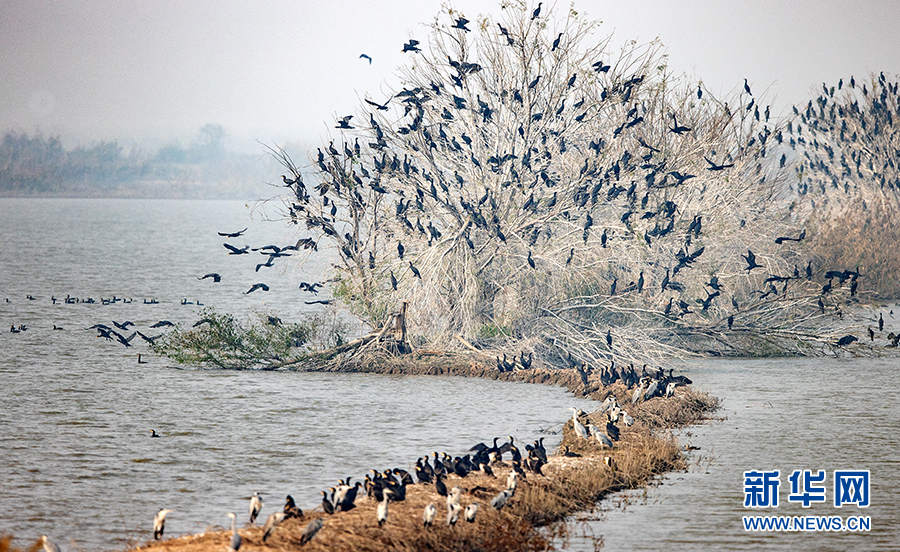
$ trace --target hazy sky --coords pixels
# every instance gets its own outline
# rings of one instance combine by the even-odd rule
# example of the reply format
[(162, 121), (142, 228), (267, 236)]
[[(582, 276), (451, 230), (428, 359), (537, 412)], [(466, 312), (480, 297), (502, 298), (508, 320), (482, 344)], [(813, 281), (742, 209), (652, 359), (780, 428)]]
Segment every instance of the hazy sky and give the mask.
[[(335, 116), (354, 113), (365, 93), (380, 99), (383, 84), (397, 85), (396, 69), (404, 60), (400, 47), (410, 37), (427, 42), (426, 24), (441, 11), (441, 0), (238, 1), (225, 0), (0, 0), (0, 132), (40, 130), (88, 143), (96, 140), (188, 142), (205, 123), (220, 123), (237, 143), (319, 142), (334, 125)], [(811, 88), (873, 71), (900, 74), (900, 1), (796, 0), (576, 0), (574, 9), (602, 22), (600, 33), (643, 42), (659, 37), (668, 51), (670, 69), (700, 79), (714, 94), (732, 92), (748, 78), (755, 94), (767, 91), (777, 110), (811, 98)], [(478, 13), (500, 17), (500, 1), (459, 0), (450, 4), (473, 21)], [(363, 52), (374, 58), (372, 65), (358, 57)], [(569, 3), (557, 2), (558, 9), (568, 8)]]

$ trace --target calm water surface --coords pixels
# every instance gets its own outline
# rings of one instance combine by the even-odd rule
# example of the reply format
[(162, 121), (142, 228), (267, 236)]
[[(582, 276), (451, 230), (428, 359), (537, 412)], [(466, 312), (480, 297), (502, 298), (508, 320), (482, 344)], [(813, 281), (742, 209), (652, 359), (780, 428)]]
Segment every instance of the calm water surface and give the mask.
[[(360, 480), (369, 469), (411, 468), (417, 457), (437, 451), (460, 454), (477, 442), (511, 434), (529, 442), (562, 425), (572, 404), (588, 409), (590, 402), (574, 399), (560, 388), (461, 378), (220, 371), (172, 368), (166, 360), (150, 356), (148, 364), (137, 364), (137, 352), (149, 353), (136, 339), (133, 349), (97, 338), (83, 327), (132, 320), (143, 333), (156, 334), (149, 326), (162, 318), (178, 323), (196, 322), (203, 306), (180, 304), (185, 299), (242, 316), (271, 309), (287, 322), (318, 307), (304, 302), (322, 297), (299, 292), (297, 282), (318, 280), (315, 264), (306, 272), (295, 271), (287, 261), (255, 272), (260, 255), (229, 256), (222, 243), (257, 246), (289, 244), (293, 235), (280, 224), (259, 222), (241, 202), (218, 201), (66, 200), (0, 200), (0, 228), (6, 243), (0, 250), (0, 407), (0, 530), (32, 541), (45, 532), (67, 549), (111, 550), (150, 536), (152, 517), (161, 506), (175, 510), (167, 519), (167, 536), (227, 524), (226, 512), (246, 513), (249, 496), (258, 490), (265, 500), (264, 515), (283, 506), (285, 495), (291, 494), (303, 509), (320, 503), (319, 491), (350, 475)], [(132, 303), (52, 304), (67, 295), (80, 298), (130, 298)], [(244, 237), (223, 239), (216, 231), (235, 231), (250, 226)], [(241, 293), (258, 281), (269, 284), (270, 292)], [(209, 271), (223, 275), (220, 284), (196, 279)], [(23, 323), (30, 329), (14, 335), (5, 329)], [(152, 427), (164, 437), (148, 438)]]
[[(584, 536), (573, 540), (572, 550), (593, 550), (592, 537), (602, 537), (606, 550), (675, 551), (710, 550), (776, 550), (783, 551), (900, 550), (900, 408), (896, 407), (900, 362), (896, 359), (842, 359), (710, 360), (690, 368), (690, 377), (725, 402), (720, 421), (688, 429), (680, 435), (683, 443), (701, 447), (690, 455), (691, 466), (687, 473), (671, 473), (648, 491), (623, 493), (604, 503), (603, 512), (573, 524), (576, 533)], [(870, 532), (745, 532), (741, 518), (746, 515), (787, 516), (870, 516)], [(871, 504), (867, 509), (846, 505), (841, 508), (833, 507), (833, 470), (870, 470)], [(780, 470), (779, 508), (744, 508), (743, 473), (752, 470)], [(791, 492), (788, 476), (795, 470), (826, 471), (826, 503), (813, 503), (808, 509), (786, 500)], [(885, 317), (895, 328), (900, 326), (885, 310)]]
[[(298, 269), (288, 261), (255, 271), (260, 255), (228, 256), (223, 241), (239, 246), (286, 245), (297, 238), (280, 223), (264, 223), (241, 202), (141, 200), (0, 200), (0, 371), (0, 530), (16, 534), (19, 547), (45, 533), (69, 549), (113, 550), (150, 537), (152, 515), (161, 507), (174, 509), (167, 522), (167, 535), (201, 531), (212, 525), (226, 525), (228, 510), (246, 514), (248, 496), (258, 490), (265, 500), (264, 515), (280, 507), (290, 492), (303, 508), (317, 505), (320, 491), (349, 475), (358, 480), (369, 468), (411, 467), (417, 457), (435, 450), (460, 454), (473, 443), (511, 434), (527, 442), (561, 426), (568, 406), (590, 407), (557, 388), (470, 379), (365, 375), (234, 372), (173, 368), (168, 361), (150, 356), (147, 364), (137, 364), (136, 352), (148, 353), (141, 342), (130, 348), (95, 338), (87, 326), (131, 319), (144, 334), (159, 319), (193, 324), (204, 306), (180, 304), (183, 298), (244, 317), (271, 309), (288, 322), (319, 307), (304, 303), (317, 298), (297, 290), (298, 282), (319, 280), (322, 264)], [(596, 537), (610, 550), (900, 550), (897, 381), (900, 367), (898, 360), (781, 359), (758, 361), (708, 361), (684, 368), (697, 384), (724, 399), (723, 420), (687, 430), (681, 440), (699, 447), (687, 472), (669, 474), (647, 492), (624, 493), (604, 502), (599, 512), (572, 520), (571, 550), (591, 550)], [(870, 469), (872, 506), (864, 510), (816, 503), (807, 510), (787, 502), (789, 473), (795, 469), (826, 470), (845, 469)], [(741, 517), (745, 515), (870, 515), (873, 529), (867, 533), (751, 533), (743, 530)], [(776, 510), (744, 510), (743, 471), (781, 469), (781, 506)], [(132, 303), (55, 305), (50, 300), (68, 295), (81, 298), (130, 297)], [(215, 233), (250, 227), (243, 237), (228, 240)], [(256, 281), (268, 284), (272, 291), (243, 294)], [(221, 273), (221, 284), (196, 278), (209, 272)], [(6, 331), (11, 323), (31, 328), (17, 335)], [(885, 308), (886, 329), (900, 330)], [(164, 437), (150, 440), (149, 429), (154, 428)]]

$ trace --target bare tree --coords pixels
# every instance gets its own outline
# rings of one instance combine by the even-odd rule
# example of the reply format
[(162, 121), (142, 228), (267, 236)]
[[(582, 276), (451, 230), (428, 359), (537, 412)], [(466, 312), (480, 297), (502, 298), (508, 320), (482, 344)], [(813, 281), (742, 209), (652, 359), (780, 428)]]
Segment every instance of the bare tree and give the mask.
[(544, 361), (558, 360), (647, 362), (711, 349), (745, 353), (764, 344), (769, 348), (802, 347), (831, 340), (814, 330), (822, 323), (818, 286), (805, 274), (806, 263), (789, 243), (775, 243), (775, 237), (795, 233), (786, 204), (789, 172), (771, 152), (782, 129), (761, 115), (749, 90), (724, 101), (669, 74), (659, 44), (628, 44), (613, 54), (609, 37), (591, 43), (597, 25), (571, 10), (557, 16), (547, 10), (537, 18), (523, 2), (507, 2), (499, 22), (484, 16), (473, 22), (451, 9), (433, 23), (427, 47), (409, 42), (409, 63), (401, 69), (401, 87), (388, 98), (366, 98), (361, 111), (336, 122), (340, 135), (310, 158), (318, 184), (307, 189), (299, 168), (285, 156), (281, 158), (297, 180), (285, 202), (285, 216), (306, 230), (311, 241), (334, 246), (340, 256), (335, 294), (367, 323), (377, 327), (401, 301), (409, 301), (411, 330), (438, 345), (453, 347), (457, 335), (473, 341), (484, 337), (532, 338)]

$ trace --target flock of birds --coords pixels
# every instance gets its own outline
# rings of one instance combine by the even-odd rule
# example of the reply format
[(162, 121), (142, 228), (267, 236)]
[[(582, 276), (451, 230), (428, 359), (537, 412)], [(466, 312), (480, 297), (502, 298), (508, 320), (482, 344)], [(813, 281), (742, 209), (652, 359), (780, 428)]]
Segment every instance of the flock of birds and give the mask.
[[(457, 484), (473, 473), (493, 478), (502, 477), (501, 469), (506, 471), (505, 487), (488, 501), (489, 506), (498, 511), (504, 508), (515, 493), (520, 480), (527, 480), (528, 474), (541, 475), (548, 459), (543, 437), (525, 446), (525, 454), (519, 449), (513, 436), (509, 436), (507, 441), (501, 444), (496, 436), (490, 445), (483, 442), (475, 444), (463, 455), (452, 456), (444, 451), (417, 458), (413, 473), (401, 468), (368, 471), (363, 480), (351, 484), (351, 476), (340, 480), (337, 485), (322, 491), (321, 509), (327, 515), (335, 515), (355, 509), (359, 498), (364, 496), (376, 503), (374, 523), (381, 527), (387, 523), (391, 502), (406, 501), (408, 486), (418, 485), (432, 488), (437, 495), (446, 499), (446, 525), (453, 526), (461, 519), (474, 524), (481, 503), (477, 498), (488, 492), (487, 488), (478, 485), (468, 489)], [(667, 376), (661, 368), (655, 371), (642, 368), (640, 377), (636, 375), (633, 366), (619, 372), (613, 364), (600, 373), (601, 384), (608, 385), (620, 381), (628, 387), (634, 386), (632, 405), (658, 397), (671, 397), (676, 387), (692, 384), (686, 376), (673, 376), (671, 368)], [(583, 410), (571, 406), (573, 430), (576, 436), (585, 440), (593, 440), (602, 448), (612, 448), (620, 438), (619, 422), (631, 427), (636, 421), (624, 409), (614, 394), (609, 394), (593, 417), (607, 415), (604, 429), (587, 420), (587, 426), (581, 421), (586, 415)], [(282, 510), (270, 513), (263, 526), (262, 542), (266, 543), (284, 520), (304, 517), (291, 495), (287, 495)], [(161, 508), (153, 519), (153, 538), (159, 540), (164, 536), (166, 516), (174, 510)], [(309, 522), (301, 536), (301, 545), (310, 542), (324, 525), (324, 518), (318, 517)], [(265, 504), (257, 491), (249, 501), (249, 524), (254, 524)], [(240, 549), (243, 540), (236, 526), (236, 514), (229, 512), (232, 535), (228, 550), (235, 552)], [(422, 525), (426, 529), (433, 525), (437, 517), (438, 507), (433, 502), (426, 505), (422, 513)], [(576, 368), (586, 385), (591, 371), (585, 364)], [(55, 545), (43, 536), (45, 551), (52, 552)], [(608, 456), (603, 461), (612, 470), (617, 469), (614, 460)], [(580, 456), (566, 448), (559, 455), (571, 457)], [(159, 437), (155, 430), (151, 430), (151, 437)], [(464, 494), (474, 498), (464, 501)]]
[[(127, 320), (123, 322), (111, 321), (112, 326), (102, 323), (98, 323), (84, 329), (97, 331), (97, 337), (129, 347), (133, 347), (132, 341), (137, 337), (149, 344), (153, 344), (162, 334), (151, 335), (135, 329), (128, 335), (129, 328), (135, 326), (134, 322)], [(228, 243), (223, 244), (229, 251), (228, 255), (238, 255), (247, 254), (251, 251), (258, 252), (267, 257), (266, 261), (256, 265), (256, 272), (265, 267), (272, 267), (275, 259), (291, 256), (290, 251), (297, 251), (304, 248), (309, 249), (317, 246), (308, 239), (300, 239), (296, 244), (283, 247), (269, 245), (253, 248), (249, 246), (237, 247)], [(90, 304), (109, 305), (134, 303), (133, 299), (114, 296), (97, 300), (91, 297), (79, 298), (67, 294), (64, 298), (50, 297), (52, 304)], [(299, 290), (317, 296), (322, 288), (330, 281), (320, 282), (300, 282)], [(222, 282), (222, 276), (216, 272), (197, 277), (198, 280), (210, 280), (214, 283)], [(252, 285), (244, 294), (249, 294), (259, 290), (264, 292), (270, 289), (267, 284), (259, 282)], [(152, 329), (175, 327), (174, 323), (168, 320), (160, 320), (147, 328)], [(12, 323), (9, 332), (15, 334), (27, 331), (29, 327), (25, 324)], [(231, 238), (240, 237), (246, 232), (247, 228), (236, 232), (217, 232), (221, 236)], [(318, 304), (328, 305), (332, 302), (329, 298), (304, 302), (309, 305)], [(183, 298), (179, 305), (187, 305), (204, 306), (199, 300), (193, 301)], [(193, 328), (212, 322), (210, 318), (203, 318), (194, 323)], [(156, 299), (143, 299), (143, 305), (157, 305), (161, 303)], [(37, 301), (38, 297), (29, 293), (25, 298), (30, 301)], [(281, 323), (277, 318), (270, 317), (270, 323)], [(54, 324), (52, 330), (62, 330), (66, 329)], [(138, 362), (143, 363), (138, 354)], [(10, 303), (9, 297), (4, 302)]]
[[(477, 486), (468, 489), (458, 485), (470, 474), (481, 474), (494, 478), (504, 476), (499, 470), (505, 470), (505, 487), (487, 502), (491, 508), (501, 511), (515, 494), (520, 480), (526, 480), (529, 473), (543, 476), (542, 467), (549, 461), (542, 438), (526, 445), (524, 454), (517, 446), (514, 437), (510, 436), (508, 441), (498, 445), (499, 438), (493, 438), (493, 444), (477, 443), (463, 455), (454, 457), (446, 453), (433, 452), (433, 460), (429, 454), (417, 459), (413, 474), (403, 469), (370, 470), (363, 480), (351, 484), (351, 476), (339, 481), (337, 485), (322, 492), (321, 510), (327, 515), (335, 515), (355, 509), (358, 500), (364, 496), (376, 504), (374, 524), (383, 527), (388, 519), (391, 503), (406, 501), (408, 487), (416, 485), (429, 487), (446, 500), (446, 525), (453, 526), (461, 519), (474, 524), (481, 503), (477, 498), (488, 493), (487, 487)], [(286, 519), (303, 518), (303, 512), (296, 504), (291, 495), (287, 495), (282, 510), (270, 513), (263, 526), (262, 542), (266, 543), (276, 530)], [(629, 426), (635, 421), (618, 406), (614, 397), (603, 403), (600, 413), (607, 412), (613, 423), (621, 417)], [(164, 536), (166, 516), (174, 510), (162, 508), (155, 514), (153, 522), (153, 538), (159, 540)], [(301, 536), (301, 545), (310, 542), (324, 525), (324, 518), (318, 517), (308, 523)], [(235, 552), (240, 549), (243, 539), (236, 525), (237, 515), (229, 511), (231, 534), (229, 550)], [(248, 524), (254, 524), (264, 507), (263, 499), (257, 491), (250, 499)], [(437, 517), (438, 507), (432, 502), (424, 508), (421, 519), (424, 528), (432, 527)], [(575, 413), (576, 432), (581, 425), (576, 418), (584, 412), (573, 408)], [(45, 546), (55, 546), (44, 536)], [(578, 455), (567, 451), (568, 457)], [(465, 500), (466, 495), (476, 498)], [(605, 464), (613, 465), (608, 458)]]
[[(248, 255), (252, 252), (258, 252), (267, 258), (264, 262), (257, 263), (255, 269), (257, 273), (264, 267), (273, 267), (276, 259), (292, 256), (292, 252), (298, 252), (305, 249), (317, 250), (317, 244), (309, 238), (301, 238), (294, 244), (285, 246), (269, 245), (258, 247), (251, 247), (247, 245), (240, 247), (224, 242), (223, 246), (228, 250), (228, 255)], [(326, 282), (315, 282), (311, 284), (306, 282), (300, 282), (299, 290), (317, 295), (319, 290)], [(266, 292), (270, 289), (267, 284), (259, 282), (252, 285), (244, 294), (249, 294), (259, 290)], [(234, 232), (217, 232), (220, 236), (228, 238), (237, 238), (243, 236), (247, 228)], [(209, 273), (197, 278), (201, 280), (210, 278), (216, 283), (221, 282), (221, 275), (217, 273)], [(329, 304), (331, 300), (316, 300), (305, 302), (309, 304)], [(288, 179), (284, 177), (286, 184)]]
[[(669, 321), (707, 315), (715, 307), (722, 316), (718, 323), (730, 330), (766, 302), (786, 299), (792, 283), (808, 282), (826, 273), (821, 293), (811, 298), (821, 308), (842, 317), (841, 300), (835, 294), (846, 282), (850, 297), (857, 295), (859, 270), (812, 270), (812, 262), (789, 273), (770, 272), (757, 278), (761, 285), (742, 298), (728, 290), (715, 274), (702, 286), (687, 286), (675, 279), (679, 273), (691, 270), (706, 252), (703, 214), (694, 215), (685, 233), (676, 229), (676, 222), (686, 208), (656, 192), (696, 179), (701, 170), (716, 174), (735, 166), (735, 160), (706, 153), (703, 168), (680, 166), (680, 159), (668, 158), (664, 141), (685, 139), (695, 131), (674, 112), (659, 144), (638, 131), (645, 120), (641, 102), (631, 98), (645, 81), (645, 75), (615, 76), (603, 89), (599, 101), (616, 100), (629, 111), (609, 139), (621, 139), (632, 131), (636, 145), (601, 167), (596, 157), (609, 146), (601, 136), (586, 144), (565, 144), (565, 139), (548, 121), (556, 118), (572, 125), (584, 122), (598, 107), (582, 98), (566, 103), (581, 74), (574, 72), (555, 105), (533, 114), (515, 130), (510, 147), (515, 152), (482, 158), (476, 142), (484, 138), (460, 123), (473, 117), (485, 125), (497, 124), (500, 109), (526, 106), (530, 112), (538, 109), (545, 81), (540, 74), (520, 88), (475, 96), (466, 79), (484, 69), (476, 62), (448, 59), (449, 79), (402, 89), (383, 103), (368, 99), (370, 140), (361, 146), (360, 139), (318, 149), (314, 160), (321, 182), (308, 189), (298, 169), (281, 178), (292, 195), (286, 200), (289, 219), (296, 224), (304, 223), (311, 236), (303, 239), (313, 245), (324, 239), (334, 242), (347, 265), (384, 276), (384, 285), (395, 291), (406, 276), (414, 282), (423, 279), (420, 249), (450, 239), (477, 255), (490, 240), (499, 245), (515, 239), (529, 246), (520, 253), (524, 271), (572, 264), (578, 242), (566, 247), (565, 261), (536, 254), (538, 239), (551, 237), (551, 224), (523, 224), (528, 213), (547, 218), (564, 203), (566, 221), (580, 225), (582, 241), (598, 240), (604, 249), (616, 239), (643, 239), (648, 247), (667, 236), (683, 236), (669, 265), (661, 258), (648, 267), (623, 267), (632, 275), (610, 274), (608, 297), (654, 292), (661, 299), (651, 307)], [(367, 240), (340, 229), (346, 216), (364, 217), (367, 208), (385, 201), (393, 202), (392, 214), (399, 228), (385, 240)], [(552, 164), (568, 151), (587, 149), (584, 164), (575, 178), (581, 185), (561, 193), (561, 174)], [(591, 211), (599, 203), (611, 204), (625, 198), (621, 223), (598, 229)], [(770, 120), (769, 107), (761, 110), (745, 78), (739, 108), (761, 124)], [(785, 140), (782, 131), (765, 127), (745, 145), (776, 149)], [(770, 267), (761, 254), (749, 248), (741, 255), (744, 274), (758, 276)], [(388, 128), (374, 114), (390, 110), (391, 101), (404, 109), (397, 128)], [(800, 243), (808, 238), (804, 228), (797, 233), (773, 238), (776, 245)], [(437, 155), (459, 161), (448, 169), (426, 161)], [(611, 66), (601, 60), (592, 65), (589, 72), (611, 75)], [(412, 55), (421, 53), (418, 40), (409, 39), (401, 50)], [(339, 118), (336, 129), (354, 130), (353, 115)], [(464, 33), (470, 30), (464, 17), (457, 17), (451, 27)], [(517, 42), (512, 32), (498, 24), (500, 34), (511, 46)], [(507, 178), (502, 186), (478, 188), (475, 181), (487, 182)], [(497, 361), (499, 371), (513, 370), (518, 361)], [(549, 50), (557, 51), (564, 34), (559, 33)], [(516, 212), (514, 231), (505, 213)], [(612, 352), (613, 333), (607, 332), (607, 349)], [(832, 344), (841, 347), (851, 344), (839, 338)], [(532, 21), (540, 17), (540, 5), (532, 14)], [(524, 367), (531, 363), (523, 358), (517, 363)], [(703, 98), (703, 87), (698, 87), (697, 98)]]
[(897, 200), (900, 189), (900, 167), (897, 162), (890, 127), (895, 125), (900, 112), (900, 86), (896, 83), (889, 83), (883, 72), (871, 83), (871, 89), (851, 76), (846, 87), (842, 78), (835, 86), (822, 85), (822, 93), (814, 100), (810, 100), (803, 109), (794, 108), (794, 115), (799, 119), (796, 124), (788, 123), (789, 144), (800, 158), (798, 169), (802, 177), (797, 189), (800, 195), (816, 192), (840, 202), (843, 196), (854, 196), (859, 188), (876, 189)]

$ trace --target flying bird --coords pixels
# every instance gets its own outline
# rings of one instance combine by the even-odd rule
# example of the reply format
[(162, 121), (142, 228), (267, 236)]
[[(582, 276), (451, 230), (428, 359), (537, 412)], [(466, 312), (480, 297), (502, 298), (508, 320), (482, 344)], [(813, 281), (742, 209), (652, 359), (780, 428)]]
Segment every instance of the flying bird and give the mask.
[(264, 291), (269, 291), (269, 287), (266, 284), (262, 283), (256, 283), (247, 291), (243, 294), (248, 294), (253, 292), (257, 290), (257, 289), (261, 289)]
[(230, 250), (229, 255), (249, 254), (249, 246), (245, 246), (242, 248), (238, 248), (227, 243), (223, 243), (224, 247)]
[(356, 128), (352, 126), (348, 123), (353, 117), (353, 115), (348, 115), (338, 119), (338, 125), (334, 128), (343, 129), (353, 129)]
[(248, 229), (246, 228), (242, 230), (237, 232), (218, 232), (218, 235), (225, 237), (231, 238), (235, 238), (240, 236)]
[(214, 283), (215, 282), (220, 282), (221, 280), (221, 276), (217, 273), (210, 273), (198, 278), (198, 280), (201, 280), (209, 278), (213, 278)]
[(370, 65), (372, 62), (372, 58), (368, 55), (364, 53), (359, 56), (362, 59), (367, 59)]
[(418, 48), (419, 40), (410, 39), (407, 43), (404, 44), (401, 53), (412, 52), (421, 52), (420, 48)]
[(705, 157), (704, 158), (710, 165), (707, 170), (714, 171), (720, 171), (734, 166), (734, 163), (726, 164), (717, 164)]
[(465, 26), (470, 21), (462, 17), (456, 19), (454, 25), (450, 27), (460, 29), (466, 32), (470, 32), (470, 29)]
[(740, 255), (745, 259), (748, 265), (745, 269), (749, 272), (755, 268), (762, 267), (762, 265), (757, 264), (755, 255), (752, 251), (748, 249), (748, 255)]
[(390, 102), (390, 98), (383, 104), (379, 104), (375, 102), (365, 98), (365, 102), (375, 107), (377, 110), (386, 111), (390, 108), (388, 108), (388, 103)]

